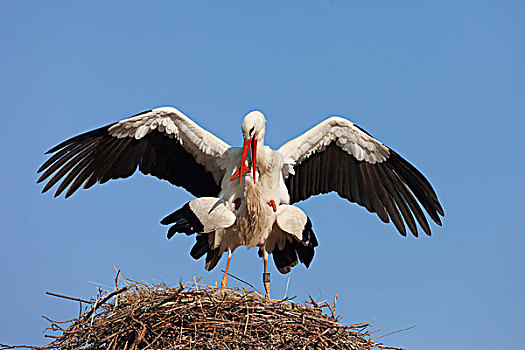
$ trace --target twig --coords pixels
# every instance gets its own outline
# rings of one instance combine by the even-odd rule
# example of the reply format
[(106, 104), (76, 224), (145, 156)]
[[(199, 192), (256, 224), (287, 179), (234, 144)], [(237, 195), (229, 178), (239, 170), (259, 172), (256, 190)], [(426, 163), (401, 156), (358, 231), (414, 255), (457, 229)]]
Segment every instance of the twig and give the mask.
[(119, 289), (110, 293), (105, 297), (102, 299), (100, 303), (96, 303), (96, 306), (92, 308), (84, 318), (84, 320), (87, 320), (96, 310), (99, 307), (103, 304), (107, 302), (110, 298), (116, 295), (128, 290), (131, 287), (126, 286)]
[(409, 330), (414, 328), (418, 326), (416, 325), (415, 325), (402, 329), (391, 332), (377, 337), (372, 338), (373, 340), (378, 339), (394, 334)]
[(82, 302), (90, 304), (94, 304), (93, 303), (92, 301), (89, 301), (78, 298), (71, 297), (50, 292), (46, 292), (47, 295), (53, 296), (57, 297), (74, 301)]
[(285, 292), (283, 300), (284, 299), (286, 299), (289, 285), (291, 275), (289, 275), (287, 281)]
[(117, 274), (116, 275), (114, 280), (115, 284), (115, 289), (118, 289), (118, 280), (120, 273), (120, 269), (118, 269), (118, 271), (115, 266), (115, 270), (117, 270)]
[[(260, 291), (254, 286), (250, 283), (241, 279), (241, 278), (235, 276), (235, 275), (228, 273), (227, 275), (237, 280), (238, 281), (243, 283), (249, 286), (260, 294)], [(221, 270), (221, 272), (225, 272), (225, 270)]]

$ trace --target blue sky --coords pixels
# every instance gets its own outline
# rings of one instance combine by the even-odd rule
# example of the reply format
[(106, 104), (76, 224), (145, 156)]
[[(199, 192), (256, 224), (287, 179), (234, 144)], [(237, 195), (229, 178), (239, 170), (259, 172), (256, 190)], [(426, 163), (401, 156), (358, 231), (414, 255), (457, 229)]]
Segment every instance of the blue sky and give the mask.
[[(347, 117), (414, 163), (432, 182), (445, 209), (444, 227), (432, 226), (433, 237), (405, 238), (366, 210), (330, 194), (299, 203), (311, 218), (320, 243), (310, 270), (297, 266), (289, 276), (281, 276), (272, 265), (272, 296), (282, 297), (290, 276), (288, 295), (329, 299), (338, 294), (338, 312), (346, 323), (362, 322), (378, 316), (372, 323), (385, 333), (416, 325), (413, 329), (384, 338), (386, 344), (416, 349), (519, 349), (522, 344), (525, 288), (523, 250), (525, 239), (521, 225), (524, 199), (522, 142), (525, 87), (523, 2), (517, 1), (334, 1), (239, 2), (157, 2), (53, 1), (3, 1), (0, 7), (0, 105), (1, 194), (0, 208), (1, 232), (0, 343), (45, 344), (41, 331), (48, 325), (41, 315), (61, 320), (76, 316), (79, 305), (44, 295), (47, 290), (89, 299), (100, 285), (112, 285), (115, 265), (127, 277), (152, 283), (187, 281), (196, 276), (211, 284), (220, 279), (224, 260), (210, 273), (188, 255), (194, 239), (183, 236), (167, 241), (160, 219), (192, 198), (186, 191), (141, 174), (79, 192), (68, 200), (40, 194), (36, 171), (45, 159), (43, 152), (66, 138), (153, 107), (173, 105), (229, 143), (241, 145), (240, 123), (245, 112), (260, 108), (268, 117), (266, 142), (275, 148), (333, 114)], [(262, 263), (254, 250), (237, 249), (232, 259), (231, 272), (261, 288)]]

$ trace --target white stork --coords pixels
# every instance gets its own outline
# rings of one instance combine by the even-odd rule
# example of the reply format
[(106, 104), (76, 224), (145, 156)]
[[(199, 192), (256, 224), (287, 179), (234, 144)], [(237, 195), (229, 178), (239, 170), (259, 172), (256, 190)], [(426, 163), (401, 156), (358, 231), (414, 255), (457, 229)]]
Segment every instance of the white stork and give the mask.
[(173, 224), (168, 233), (169, 239), (177, 232), (198, 235), (190, 256), (198, 259), (206, 255), (206, 270), (213, 269), (224, 252), (228, 253), (226, 269), (221, 285), (225, 286), (232, 252), (239, 246), (258, 247), (260, 256), (264, 258), (264, 270), (263, 279), (267, 296), (270, 292), (267, 254), (271, 254), (280, 273), (287, 273), (300, 261), (308, 267), (314, 257), (314, 249), (318, 243), (313, 231), (311, 222), (304, 212), (292, 204), (318, 194), (335, 191), (342, 197), (363, 206), (387, 224), (390, 219), (401, 234), (406, 235), (405, 222), (414, 236), (418, 236), (416, 220), (427, 235), (432, 234), (422, 207), (434, 222), (439, 225), (444, 212), (431, 185), (419, 171), (394, 151), (348, 120), (340, 117), (331, 117), (276, 150), (264, 145), (265, 119), (261, 112), (253, 111), (246, 115), (242, 124), (244, 147), (233, 147), (199, 126), (174, 107), (162, 107), (141, 113), (129, 118), (71, 138), (51, 149), (45, 154), (53, 154), (37, 171), (43, 173), (37, 182), (49, 179), (43, 190), (44, 193), (60, 181), (55, 197), (67, 190), (65, 197), (69, 197), (81, 186), (86, 189), (97, 183), (104, 183), (111, 179), (130, 177), (138, 167), (143, 174), (150, 174), (184, 188), (197, 197), (162, 220), (162, 224)]

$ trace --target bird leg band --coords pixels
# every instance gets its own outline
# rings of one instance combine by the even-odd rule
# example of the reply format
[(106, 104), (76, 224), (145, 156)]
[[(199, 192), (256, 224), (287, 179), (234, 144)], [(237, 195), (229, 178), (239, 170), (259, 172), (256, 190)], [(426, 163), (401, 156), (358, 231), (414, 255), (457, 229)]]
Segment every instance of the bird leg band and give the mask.
[(270, 281), (270, 273), (266, 272), (264, 273), (263, 274), (263, 283), (269, 283)]

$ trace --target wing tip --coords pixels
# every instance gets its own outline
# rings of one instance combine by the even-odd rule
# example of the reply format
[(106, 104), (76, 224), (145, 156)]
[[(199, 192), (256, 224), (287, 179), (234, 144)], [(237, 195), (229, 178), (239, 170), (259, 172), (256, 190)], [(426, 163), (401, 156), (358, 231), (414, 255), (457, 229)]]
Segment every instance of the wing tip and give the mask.
[(437, 208), (436, 208), (438, 212), (441, 216), (442, 217), (446, 216), (445, 215), (444, 210), (441, 205), (439, 201), (437, 200), (436, 199)]

